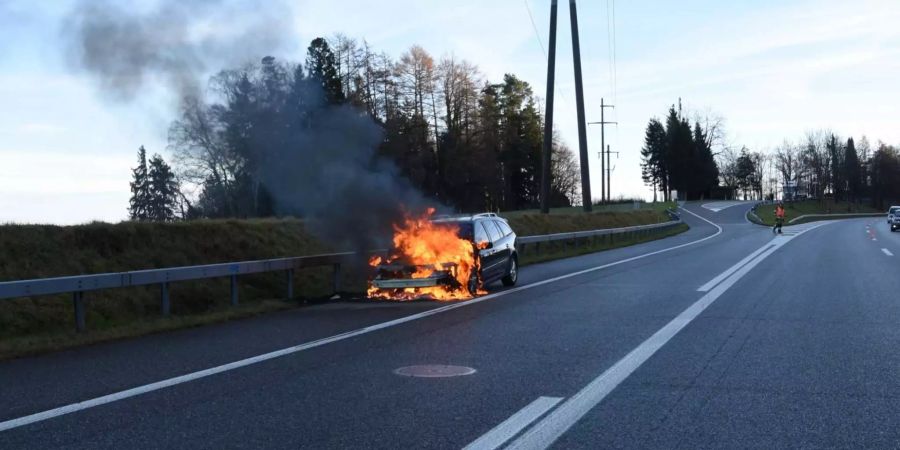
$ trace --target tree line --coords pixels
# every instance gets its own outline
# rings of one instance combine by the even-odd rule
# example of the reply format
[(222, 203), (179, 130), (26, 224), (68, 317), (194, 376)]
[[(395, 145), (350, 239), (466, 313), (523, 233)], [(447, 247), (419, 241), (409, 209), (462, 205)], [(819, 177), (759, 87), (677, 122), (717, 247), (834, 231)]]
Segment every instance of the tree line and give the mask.
[[(301, 134), (317, 125), (320, 108), (347, 104), (372, 120), (383, 132), (377, 155), (392, 162), (401, 176), (430, 198), (462, 211), (511, 210), (537, 207), (539, 203), (543, 117), (530, 84), (509, 73), (497, 84), (484, 79), (476, 65), (449, 55), (436, 61), (424, 48), (413, 46), (396, 60), (362, 42), (339, 35), (331, 39), (317, 38), (310, 43), (304, 63), (265, 57), (260, 62), (221, 71), (211, 79), (209, 99), (184, 98), (179, 116), (170, 126), (168, 139), (178, 179), (187, 192), (175, 199), (185, 218), (256, 217), (277, 215), (278, 207), (262, 169), (278, 157), (273, 148), (291, 148), (299, 152), (316, 152), (317, 148), (302, 148)], [(570, 150), (558, 138), (554, 140), (552, 206), (570, 206), (579, 196), (578, 164)]]
[(657, 192), (661, 192), (664, 200), (669, 202), (673, 190), (679, 192), (679, 198), (686, 199), (709, 198), (718, 184), (719, 170), (712, 152), (712, 147), (716, 131), (708, 128), (704, 129), (697, 120), (692, 128), (690, 122), (676, 107), (671, 106), (664, 124), (658, 118), (651, 118), (646, 129), (644, 143), (641, 153), (641, 168), (644, 182), (653, 189), (654, 201), (657, 201)]
[(773, 165), (782, 186), (789, 186), (786, 197), (805, 197), (819, 199), (831, 198), (852, 203), (867, 203), (877, 208), (886, 208), (886, 202), (900, 198), (900, 154), (898, 148), (879, 141), (874, 149), (866, 137), (862, 136), (858, 143), (851, 137), (844, 139), (830, 131), (821, 130), (807, 133), (804, 139), (796, 143), (786, 141), (776, 149), (773, 155)]

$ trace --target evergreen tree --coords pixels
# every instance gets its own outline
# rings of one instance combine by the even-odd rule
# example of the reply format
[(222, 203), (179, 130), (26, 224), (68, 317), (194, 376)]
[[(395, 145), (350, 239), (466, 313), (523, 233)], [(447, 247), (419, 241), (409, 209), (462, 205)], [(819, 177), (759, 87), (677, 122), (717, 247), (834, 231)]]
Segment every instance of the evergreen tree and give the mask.
[(829, 158), (828, 163), (830, 170), (829, 174), (833, 194), (836, 200), (843, 198), (846, 190), (846, 185), (843, 166), (844, 160), (842, 153), (842, 149), (834, 134), (832, 134), (826, 146)]
[(644, 146), (641, 151), (642, 163), (641, 161), (642, 177), (645, 183), (653, 187), (654, 203), (657, 199), (657, 191), (660, 190), (664, 193), (664, 199), (668, 200), (666, 155), (667, 145), (666, 131), (662, 123), (657, 118), (652, 118), (648, 124), (645, 134), (645, 141)]
[(334, 53), (327, 42), (324, 38), (317, 38), (313, 40), (308, 48), (306, 65), (308, 72), (308, 77), (321, 86), (325, 93), (328, 102), (334, 104), (342, 103), (345, 99)]
[(694, 176), (693, 175), (694, 184), (690, 193), (693, 198), (709, 198), (712, 189), (718, 186), (718, 180), (719, 172), (706, 135), (701, 127), (699, 123), (695, 123), (693, 134), (694, 156), (693, 168)]
[(745, 200), (749, 199), (748, 193), (756, 190), (757, 183), (756, 180), (756, 175), (758, 171), (754, 160), (748, 152), (747, 148), (745, 147), (741, 149), (741, 153), (737, 160), (736, 167), (736, 177), (738, 181), (738, 187), (743, 191)]
[(155, 154), (151, 159), (149, 163), (149, 174), (148, 172), (150, 197), (147, 210), (147, 217), (149, 220), (162, 222), (173, 221), (175, 218), (175, 210), (177, 206), (178, 185), (175, 180), (175, 176), (170, 167), (159, 154)]
[(848, 139), (845, 151), (844, 166), (844, 171), (848, 189), (847, 196), (849, 201), (858, 201), (861, 192), (861, 170), (859, 157), (852, 137)]
[(149, 210), (151, 198), (150, 183), (145, 149), (142, 145), (138, 151), (138, 166), (132, 170), (133, 181), (130, 182), (131, 196), (129, 203), (129, 216), (131, 220), (143, 221), (149, 219)]
[(670, 108), (666, 123), (667, 148), (666, 157), (666, 165), (669, 169), (669, 189), (676, 189), (684, 199), (690, 193), (692, 182), (695, 157), (693, 138), (690, 126), (686, 121), (682, 119), (673, 106)]

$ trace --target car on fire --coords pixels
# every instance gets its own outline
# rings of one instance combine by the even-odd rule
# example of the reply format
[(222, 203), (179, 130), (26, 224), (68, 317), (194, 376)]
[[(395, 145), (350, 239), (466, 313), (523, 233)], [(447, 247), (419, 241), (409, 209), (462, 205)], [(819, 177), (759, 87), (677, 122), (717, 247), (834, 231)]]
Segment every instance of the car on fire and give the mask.
[[(473, 297), (485, 286), (499, 280), (505, 286), (512, 286), (516, 284), (518, 275), (518, 256), (516, 250), (516, 234), (505, 219), (492, 212), (474, 215), (456, 216), (438, 216), (429, 220), (434, 225), (455, 227), (457, 236), (471, 244), (475, 270), (471, 270), (465, 286), (463, 286), (458, 275), (459, 264), (454, 262), (442, 262), (425, 267), (407, 264), (397, 261), (378, 264), (375, 268), (375, 275), (370, 284), (382, 292), (398, 292), (442, 286), (457, 290), (465, 290)], [(427, 276), (416, 275), (425, 273)]]

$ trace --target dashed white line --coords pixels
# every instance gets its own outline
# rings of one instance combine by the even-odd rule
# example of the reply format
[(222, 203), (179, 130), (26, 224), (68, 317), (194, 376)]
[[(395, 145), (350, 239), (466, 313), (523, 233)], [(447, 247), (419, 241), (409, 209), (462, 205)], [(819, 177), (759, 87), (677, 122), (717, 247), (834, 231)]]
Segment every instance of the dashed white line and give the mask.
[(881, 249), (884, 254), (888, 256), (894, 256), (892, 252), (885, 248), (883, 248)]
[(318, 347), (438, 314), (529, 289), (597, 271), (698, 244), (714, 238), (722, 234), (722, 227), (692, 212), (682, 208), (685, 211), (712, 225), (717, 229), (716, 233), (697, 240), (624, 259), (599, 266), (582, 270), (480, 297), (464, 302), (456, 303), (374, 325), (306, 343), (195, 372), (144, 385), (83, 401), (9, 420), (0, 423), (0, 432), (12, 429), (144, 394), (266, 361)]
[(540, 397), (482, 436), (465, 447), (463, 450), (493, 450), (498, 448), (516, 435), (533, 422), (542, 416), (560, 402), (563, 398), (553, 397)]

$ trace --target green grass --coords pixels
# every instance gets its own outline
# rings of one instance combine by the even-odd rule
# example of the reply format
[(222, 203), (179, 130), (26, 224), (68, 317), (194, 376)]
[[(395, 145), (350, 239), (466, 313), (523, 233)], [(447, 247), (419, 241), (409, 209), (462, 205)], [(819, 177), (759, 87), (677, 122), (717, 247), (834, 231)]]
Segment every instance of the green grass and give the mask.
[(595, 240), (582, 241), (577, 248), (573, 242), (559, 242), (544, 244), (539, 254), (533, 246), (526, 247), (526, 251), (520, 255), (520, 261), (522, 266), (558, 259), (634, 245), (676, 235), (685, 232), (690, 228), (683, 223), (674, 227), (663, 230), (650, 232), (645, 234), (628, 237), (599, 237)]
[[(309, 234), (300, 220), (265, 219), (206, 221), (167, 224), (151, 223), (89, 224), (76, 226), (0, 225), (0, 282), (5, 281), (205, 264), (318, 254), (333, 251)], [(228, 278), (172, 283), (170, 287), (172, 317), (160, 317), (159, 286), (150, 286), (85, 292), (88, 332), (74, 333), (72, 300), (70, 294), (0, 300), (0, 359), (15, 356), (199, 325), (299, 306), (306, 301), (326, 298), (331, 295), (331, 269), (324, 267), (296, 271), (294, 281), (295, 300), (275, 300), (283, 297), (286, 289), (282, 272), (239, 277), (240, 307), (231, 308)], [(662, 203), (633, 211), (583, 213), (556, 211), (548, 216), (528, 211), (503, 214), (520, 236), (599, 229), (664, 222), (668, 220)], [(521, 263), (527, 264), (628, 245), (670, 235), (675, 229), (664, 233), (580, 247), (577, 251), (559, 246), (548, 248), (539, 256), (526, 254)], [(362, 268), (343, 270), (344, 292), (365, 292), (365, 277)]]
[[(859, 213), (878, 213), (879, 211), (867, 205), (851, 204), (844, 202), (838, 202), (830, 201), (826, 203), (820, 202), (816, 200), (808, 200), (806, 201), (785, 203), (785, 224), (798, 217), (810, 214), (836, 214)], [(762, 205), (757, 208), (756, 215), (767, 225), (774, 225), (775, 221), (774, 205)]]

